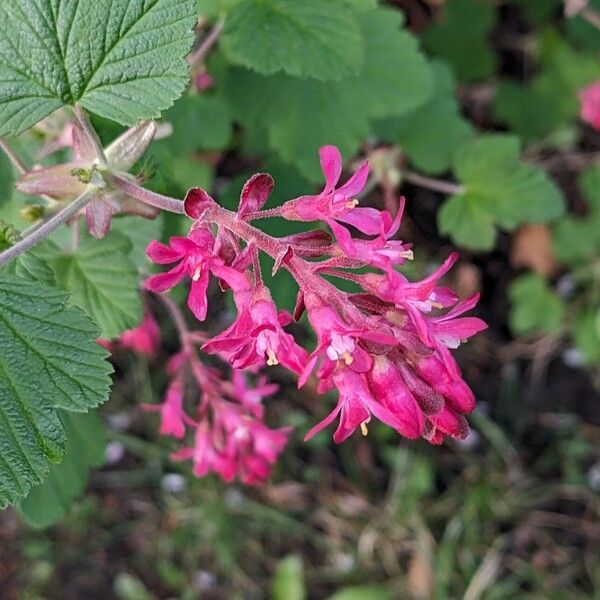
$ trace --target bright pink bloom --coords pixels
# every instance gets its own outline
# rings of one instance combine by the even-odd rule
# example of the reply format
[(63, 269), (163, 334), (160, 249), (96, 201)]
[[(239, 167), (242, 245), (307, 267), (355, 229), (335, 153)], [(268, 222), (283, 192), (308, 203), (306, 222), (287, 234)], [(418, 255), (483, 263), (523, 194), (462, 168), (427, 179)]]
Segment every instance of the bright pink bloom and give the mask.
[(294, 338), (282, 329), (292, 321), (290, 315), (284, 311), (278, 312), (267, 288), (259, 284), (252, 290), (240, 290), (234, 295), (238, 311), (238, 316), (232, 325), (223, 332), (207, 342), (203, 347), (206, 352), (222, 354), (236, 369), (249, 368), (265, 364), (272, 366), (280, 363), (287, 368), (297, 373), (302, 372), (308, 356), (305, 350), (296, 344)]
[(231, 287), (247, 286), (247, 281), (244, 275), (235, 269), (224, 265), (224, 261), (213, 254), (215, 240), (211, 232), (204, 228), (196, 228), (191, 231), (188, 237), (171, 237), (168, 246), (158, 241), (151, 241), (147, 248), (147, 256), (154, 262), (160, 264), (168, 264), (177, 262), (177, 266), (166, 272), (151, 276), (146, 281), (146, 289), (155, 292), (163, 292), (175, 286), (188, 275), (192, 281), (188, 301), (188, 306), (195, 316), (201, 321), (206, 318), (207, 308), (207, 301), (206, 294), (209, 282), (210, 273), (222, 279)]
[(155, 355), (160, 345), (160, 329), (157, 322), (151, 313), (147, 311), (144, 315), (142, 322), (139, 326), (133, 329), (123, 332), (119, 339), (119, 343), (123, 348), (127, 348), (151, 357)]
[(400, 265), (413, 258), (412, 244), (404, 244), (399, 240), (389, 240), (399, 229), (404, 207), (404, 198), (400, 198), (399, 210), (393, 221), (386, 211), (381, 212), (382, 229), (376, 239), (370, 240), (354, 239), (346, 228), (332, 220), (329, 224), (340, 248), (348, 258), (359, 260), (387, 271), (395, 265)]
[(161, 435), (170, 436), (180, 439), (184, 437), (185, 431), (183, 404), (184, 392), (182, 378), (178, 376), (172, 380), (167, 389), (164, 402), (159, 405), (151, 404), (143, 404), (142, 409), (149, 412), (160, 412), (161, 422), (159, 431)]
[(374, 208), (357, 208), (358, 201), (356, 197), (365, 187), (368, 175), (369, 167), (368, 162), (364, 162), (350, 179), (340, 187), (336, 187), (342, 172), (342, 159), (339, 150), (334, 146), (323, 146), (319, 151), (322, 170), (325, 176), (326, 182), (324, 189), (319, 195), (310, 195), (302, 196), (287, 202), (281, 207), (280, 212), (283, 217), (289, 220), (310, 221), (322, 220), (330, 224), (333, 220), (343, 222), (353, 226), (367, 235), (378, 235), (382, 228), (382, 221), (381, 212)]
[(581, 118), (595, 129), (600, 131), (600, 80), (579, 91), (579, 97), (581, 105), (580, 112)]

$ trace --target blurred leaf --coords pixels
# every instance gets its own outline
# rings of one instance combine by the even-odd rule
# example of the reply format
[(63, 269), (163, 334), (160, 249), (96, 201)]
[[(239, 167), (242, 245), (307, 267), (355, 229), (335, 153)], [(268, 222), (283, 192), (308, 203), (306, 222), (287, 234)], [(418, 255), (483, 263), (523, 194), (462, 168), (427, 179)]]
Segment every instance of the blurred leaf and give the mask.
[(295, 77), (310, 77), (321, 80), (338, 80), (358, 72), (364, 60), (363, 43), (360, 30), (352, 12), (334, 0), (323, 2), (319, 0), (243, 0), (235, 5), (227, 17), (221, 38), (222, 47), (229, 61), (268, 75), (283, 71)]
[(577, 94), (580, 89), (600, 77), (600, 65), (594, 56), (575, 51), (553, 30), (546, 30), (541, 39), (540, 73), (530, 82), (524, 85), (516, 82), (501, 82), (493, 104), (493, 110), (496, 117), (507, 124), (526, 141), (530, 141), (548, 136), (559, 129), (571, 125), (579, 114), (579, 102)]
[(586, 363), (600, 363), (600, 310), (596, 308), (586, 310), (578, 315), (573, 330), (573, 336), (576, 347), (580, 350)]
[(114, 580), (113, 586), (116, 597), (122, 600), (154, 600), (156, 597), (148, 591), (144, 584), (139, 578), (128, 573), (119, 573)]
[(277, 566), (272, 582), (272, 596), (273, 600), (304, 600), (306, 597), (306, 592), (303, 571), (303, 564), (301, 558), (295, 555), (290, 555), (280, 560)]
[(490, 219), (497, 226), (510, 231), (520, 224), (551, 221), (564, 211), (564, 201), (560, 190), (543, 170), (519, 161), (519, 140), (515, 136), (487, 134), (465, 144), (458, 149), (454, 157), (454, 170), (456, 178), (463, 184), (464, 192), (449, 199), (439, 212), (439, 225), (441, 230), (449, 235), (457, 242), (473, 248), (488, 249), (493, 245)]
[(392, 600), (394, 597), (389, 589), (381, 586), (371, 585), (348, 587), (340, 590), (332, 595), (326, 600)]
[(164, 115), (165, 119), (172, 123), (173, 131), (170, 136), (160, 141), (161, 145), (168, 147), (172, 153), (178, 156), (186, 155), (196, 150), (215, 150), (225, 148), (230, 142), (232, 131), (232, 124), (229, 110), (225, 101), (218, 96), (208, 96), (204, 94), (193, 95), (189, 94), (182, 98)]
[(129, 255), (134, 264), (139, 268), (143, 268), (148, 266), (148, 260), (146, 256), (146, 247), (151, 240), (158, 240), (162, 239), (162, 232), (164, 224), (164, 214), (160, 213), (155, 219), (145, 219), (138, 216), (130, 215), (119, 216), (113, 219), (111, 226), (112, 231), (116, 231), (126, 236), (131, 243), (131, 249)]
[(66, 252), (58, 249), (48, 254), (47, 259), (54, 271), (58, 285), (71, 293), (71, 302), (85, 310), (101, 328), (101, 337), (108, 339), (118, 337), (123, 331), (138, 326), (142, 317), (142, 308), (139, 290), (139, 279), (137, 267), (129, 256), (132, 248), (131, 243), (122, 233), (113, 230), (102, 241), (85, 236), (75, 252)]
[(0, 206), (2, 206), (8, 202), (12, 196), (14, 188), (15, 176), (14, 170), (12, 165), (2, 150), (0, 150)]
[(156, 0), (151, 3), (141, 0), (79, 0), (75, 2), (49, 2), (45, 0), (4, 0), (0, 5), (0, 134), (17, 134), (29, 128), (61, 106), (78, 102), (88, 110), (130, 126), (140, 119), (156, 118), (181, 95), (189, 78), (185, 56), (194, 41), (193, 27), (197, 18), (193, 0)]
[[(567, 19), (565, 25), (568, 39), (575, 45), (583, 48), (597, 55), (600, 53), (600, 35), (597, 26), (596, 26), (580, 15)], [(588, 6), (597, 12), (600, 12), (600, 0), (588, 0)]]
[(440, 22), (432, 26), (423, 33), (423, 41), (427, 50), (450, 63), (459, 81), (470, 82), (480, 80), (490, 76), (494, 71), (496, 64), (496, 59), (490, 47), (488, 38), (496, 19), (496, 9), (492, 4), (483, 0), (451, 0), (445, 4)]
[(95, 342), (98, 332), (87, 315), (77, 308), (67, 305), (68, 295), (51, 287), (4, 273), (0, 275), (0, 450), (2, 458), (0, 462), (0, 507), (4, 507), (27, 494), (32, 485), (40, 483), (48, 473), (51, 462), (58, 462), (63, 458), (66, 436), (57, 408), (81, 413), (99, 405), (107, 399), (110, 385), (111, 366), (105, 359), (108, 353)]
[(525, 14), (525, 16), (535, 24), (541, 24), (560, 14), (564, 5), (563, 0), (512, 0), (511, 3), (521, 7)]
[(509, 317), (509, 324), (512, 331), (516, 334), (521, 334), (539, 331), (550, 333), (556, 332), (560, 327), (565, 308), (563, 301), (548, 285), (542, 277), (534, 273), (528, 273), (517, 278), (509, 285), (508, 294), (511, 304), (511, 311)]
[(418, 51), (416, 39), (406, 31), (400, 30), (401, 16), (399, 12), (381, 9), (358, 14), (359, 21), (366, 43), (366, 61), (360, 75), (337, 82), (324, 83), (312, 80), (302, 80), (284, 75), (266, 77), (240, 69), (231, 69), (225, 74), (224, 91), (235, 113), (248, 129), (266, 130), (269, 145), (285, 161), (292, 164), (311, 180), (320, 181), (322, 177), (318, 164), (317, 148), (325, 144), (336, 144), (344, 155), (354, 154), (370, 130), (370, 119), (403, 114), (421, 105), (431, 94), (432, 85), (430, 70), (425, 59)]
[(455, 149), (473, 135), (473, 129), (469, 122), (460, 115), (458, 104), (454, 96), (454, 80), (450, 69), (443, 62), (435, 61), (432, 65), (434, 87), (430, 100), (414, 111), (402, 117), (387, 119), (378, 123), (376, 127), (377, 133), (382, 139), (399, 144), (402, 150), (417, 168), (428, 173), (441, 173), (447, 171), (451, 163), (452, 155)]
[(34, 487), (19, 505), (26, 521), (35, 528), (47, 527), (63, 519), (70, 510), (73, 503), (84, 491), (87, 481), (90, 468), (101, 465), (104, 461), (104, 452), (106, 444), (104, 425), (97, 413), (92, 412), (85, 414), (74, 414), (62, 413), (61, 418), (67, 437), (67, 441), (64, 458), (61, 463), (51, 467), (49, 474), (43, 483)]

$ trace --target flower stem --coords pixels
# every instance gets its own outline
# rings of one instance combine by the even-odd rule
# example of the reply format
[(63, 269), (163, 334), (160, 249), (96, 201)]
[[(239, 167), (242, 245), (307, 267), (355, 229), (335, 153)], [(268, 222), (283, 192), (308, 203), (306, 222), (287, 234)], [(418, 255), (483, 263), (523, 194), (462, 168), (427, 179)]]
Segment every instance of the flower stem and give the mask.
[(459, 194), (464, 192), (464, 187), (460, 185), (450, 182), (426, 177), (410, 171), (404, 171), (402, 174), (403, 179), (411, 183), (427, 189), (447, 194)]
[(591, 24), (600, 30), (600, 13), (593, 9), (588, 7), (583, 9), (580, 14), (585, 19)]
[(21, 160), (16, 154), (6, 141), (2, 138), (0, 138), (0, 149), (2, 149), (6, 155), (20, 174), (22, 175), (27, 172), (27, 168)]
[(202, 63), (218, 39), (224, 27), (224, 19), (220, 19), (209, 32), (201, 44), (189, 57), (188, 62), (192, 65)]
[(164, 210), (180, 214), (184, 214), (184, 206), (182, 201), (174, 198), (153, 192), (139, 185), (130, 179), (124, 176), (113, 174), (105, 174), (106, 180), (117, 188), (131, 197), (145, 204)]
[(104, 150), (97, 133), (92, 125), (86, 112), (79, 104), (75, 104), (74, 111), (80, 126), (84, 133), (88, 141), (92, 147), (101, 166), (107, 166), (107, 159)]
[(88, 189), (72, 202), (43, 222), (33, 231), (11, 247), (0, 254), (0, 266), (4, 265), (21, 254), (25, 252), (47, 237), (51, 233), (61, 225), (66, 222), (88, 204), (96, 192), (96, 189)]

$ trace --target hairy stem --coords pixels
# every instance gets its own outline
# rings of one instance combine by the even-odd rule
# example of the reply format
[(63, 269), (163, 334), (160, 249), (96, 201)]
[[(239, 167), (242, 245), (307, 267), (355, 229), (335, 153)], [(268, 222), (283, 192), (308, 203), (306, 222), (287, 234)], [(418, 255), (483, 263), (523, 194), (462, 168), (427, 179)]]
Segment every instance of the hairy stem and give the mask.
[(14, 245), (0, 254), (0, 267), (6, 264), (10, 261), (31, 248), (44, 239), (61, 225), (65, 223), (87, 205), (97, 191), (94, 189), (88, 189), (72, 202), (43, 222), (33, 231), (24, 237)]
[(105, 178), (107, 182), (131, 197), (145, 204), (164, 210), (175, 213), (184, 214), (184, 206), (182, 201), (174, 198), (153, 192), (139, 185), (129, 178), (124, 176), (113, 174), (105, 174)]
[(463, 186), (450, 182), (426, 177), (410, 171), (404, 171), (402, 174), (403, 179), (418, 186), (435, 191), (447, 194), (459, 194), (464, 192)]
[(6, 155), (20, 174), (22, 175), (27, 172), (26, 166), (16, 154), (7, 142), (2, 138), (0, 138), (0, 149), (2, 149)]
[(80, 126), (89, 143), (92, 147), (101, 166), (107, 166), (107, 161), (104, 150), (97, 133), (92, 125), (86, 112), (79, 104), (75, 104), (74, 111)]

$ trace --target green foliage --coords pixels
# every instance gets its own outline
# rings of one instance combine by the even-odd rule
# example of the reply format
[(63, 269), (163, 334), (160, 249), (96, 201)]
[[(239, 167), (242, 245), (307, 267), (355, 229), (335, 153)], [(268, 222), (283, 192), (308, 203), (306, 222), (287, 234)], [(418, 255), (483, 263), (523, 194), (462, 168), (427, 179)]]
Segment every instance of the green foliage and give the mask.
[(119, 232), (127, 237), (131, 244), (131, 248), (129, 256), (133, 263), (140, 269), (148, 267), (149, 261), (146, 255), (146, 248), (150, 240), (161, 239), (164, 226), (164, 214), (159, 214), (156, 219), (150, 220), (128, 215), (114, 218), (111, 227), (112, 231)]
[(78, 102), (90, 111), (124, 124), (133, 124), (139, 119), (157, 117), (181, 95), (189, 77), (185, 56), (192, 44), (196, 13), (193, 0), (104, 0), (4, 0), (0, 6), (0, 135), (17, 134), (30, 127), (61, 106)]
[(229, 69), (225, 74), (224, 91), (234, 113), (251, 132), (258, 130), (266, 132), (267, 143), (283, 160), (294, 165), (307, 177), (320, 182), (322, 176), (318, 167), (317, 154), (318, 147), (324, 144), (336, 144), (344, 155), (353, 154), (369, 132), (372, 119), (405, 114), (423, 104), (429, 97), (432, 91), (431, 73), (426, 61), (419, 51), (414, 37), (400, 28), (402, 20), (399, 12), (380, 9), (356, 14), (365, 42), (365, 63), (360, 73), (337, 82), (323, 82), (312, 80), (303, 80), (285, 75), (265, 77), (244, 69)]
[(572, 124), (579, 114), (579, 103), (577, 94), (580, 89), (600, 77), (600, 65), (594, 56), (574, 50), (553, 31), (548, 30), (541, 38), (539, 74), (524, 85), (516, 82), (501, 82), (493, 104), (494, 115), (501, 121), (507, 124), (526, 141), (542, 138)]
[(48, 472), (50, 462), (58, 462), (63, 456), (66, 442), (64, 429), (57, 409), (82, 412), (99, 405), (107, 399), (112, 368), (105, 358), (108, 353), (95, 342), (98, 332), (88, 317), (79, 309), (67, 305), (68, 295), (48, 286), (22, 279), (11, 274), (0, 274), (0, 457), (0, 508), (24, 496), (32, 486), (40, 482)]
[(450, 63), (459, 81), (470, 82), (484, 79), (492, 74), (496, 65), (496, 59), (489, 45), (488, 37), (495, 22), (495, 9), (492, 4), (483, 0), (453, 0), (446, 3), (441, 21), (424, 32), (423, 41), (426, 49)]
[(363, 586), (348, 587), (340, 590), (328, 598), (328, 600), (392, 600), (393, 596), (390, 590), (382, 586), (370, 585)]
[(3, 152), (0, 152), (0, 207), (8, 201), (9, 201), (12, 195), (14, 180), (14, 170), (10, 162)]
[(583, 311), (577, 316), (573, 329), (573, 339), (576, 346), (582, 354), (583, 358), (586, 363), (600, 363), (600, 310), (597, 306), (596, 308), (589, 308)]
[(432, 64), (433, 84), (433, 91), (428, 101), (415, 110), (404, 116), (385, 120), (376, 124), (376, 132), (384, 140), (397, 143), (410, 159), (414, 166), (428, 173), (442, 173), (448, 169), (455, 149), (473, 135), (473, 127), (460, 114), (458, 105), (454, 96), (454, 79), (450, 70), (444, 63), (435, 60)]
[(512, 307), (509, 317), (509, 324), (514, 334), (522, 334), (540, 330), (549, 333), (557, 332), (561, 324), (565, 308), (563, 302), (540, 275), (533, 273), (529, 273), (519, 277), (511, 283), (508, 292)]
[(73, 503), (84, 491), (87, 481), (90, 468), (101, 465), (104, 461), (104, 452), (106, 443), (104, 426), (98, 414), (91, 412), (86, 414), (62, 413), (61, 418), (67, 436), (67, 440), (64, 457), (61, 463), (53, 466), (44, 482), (32, 488), (26, 498), (20, 502), (20, 509), (26, 521), (32, 526), (38, 528), (47, 527), (63, 519), (70, 509)]
[(359, 27), (352, 13), (335, 0), (324, 2), (317, 0), (243, 0), (235, 5), (227, 17), (221, 41), (223, 49), (232, 63), (238, 64), (268, 75), (283, 71), (295, 77), (312, 77), (322, 80), (338, 80), (357, 73), (362, 65), (364, 59), (363, 46)]
[(556, 257), (561, 261), (569, 265), (586, 264), (595, 257), (600, 256), (600, 164), (591, 167), (582, 173), (579, 179), (579, 186), (588, 202), (588, 215), (584, 217), (577, 217), (569, 214), (558, 221), (553, 229), (553, 247)]
[(458, 148), (454, 158), (454, 173), (462, 185), (463, 191), (455, 195), (444, 204), (438, 214), (438, 223), (441, 232), (451, 236), (456, 243), (475, 249), (490, 249), (494, 243), (494, 226), (510, 231), (522, 223), (550, 221), (561, 215), (565, 207), (561, 192), (544, 171), (519, 161), (520, 145), (517, 137), (504, 135), (484, 135)]
[(138, 270), (129, 255), (132, 248), (131, 242), (121, 232), (113, 231), (101, 241), (85, 236), (76, 251), (70, 252), (57, 249), (48, 252), (46, 257), (54, 271), (58, 285), (71, 293), (71, 301), (89, 314), (100, 328), (102, 338), (111, 339), (119, 336), (123, 331), (138, 326), (142, 317), (142, 307), (138, 288), (139, 282)]
[(276, 568), (272, 584), (272, 600), (304, 600), (306, 597), (306, 591), (303, 573), (303, 566), (301, 558), (295, 555), (290, 555), (280, 560)]
[[(567, 20), (566, 25), (567, 36), (571, 42), (578, 46), (580, 46), (597, 55), (600, 51), (600, 37), (597, 26), (590, 22), (581, 15), (578, 15)], [(600, 0), (589, 0), (589, 7), (597, 12), (600, 12)]]
[(21, 254), (4, 268), (4, 272), (11, 273), (21, 278), (35, 282), (36, 281), (49, 285), (55, 285), (54, 273), (47, 263), (39, 256), (32, 251)]

